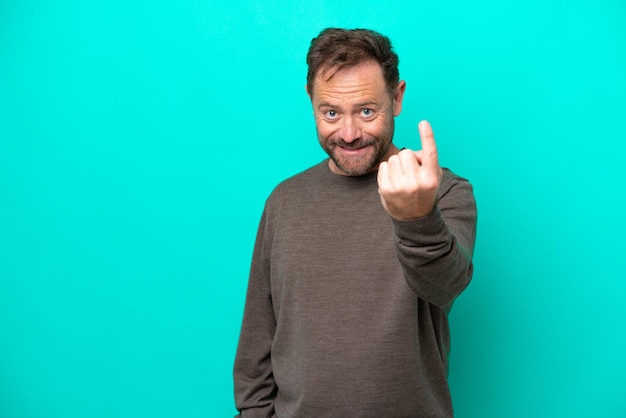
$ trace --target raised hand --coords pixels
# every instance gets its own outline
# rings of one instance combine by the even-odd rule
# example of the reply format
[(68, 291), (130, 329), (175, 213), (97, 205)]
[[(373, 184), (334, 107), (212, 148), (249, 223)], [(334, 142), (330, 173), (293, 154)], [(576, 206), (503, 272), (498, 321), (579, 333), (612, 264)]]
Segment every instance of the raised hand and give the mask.
[(438, 155), (433, 132), (429, 123), (424, 120), (419, 123), (418, 127), (422, 148), (419, 152), (405, 149), (390, 157), (387, 161), (380, 164), (377, 178), (382, 205), (392, 218), (402, 220), (414, 219), (425, 216), (432, 212), (436, 203), (438, 191), (442, 176), (442, 170), (438, 162)]

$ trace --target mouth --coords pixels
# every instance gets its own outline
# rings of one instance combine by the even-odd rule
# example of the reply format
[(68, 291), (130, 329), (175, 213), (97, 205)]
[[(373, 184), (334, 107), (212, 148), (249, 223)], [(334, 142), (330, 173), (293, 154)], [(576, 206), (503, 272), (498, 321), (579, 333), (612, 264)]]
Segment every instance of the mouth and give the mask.
[(357, 157), (361, 156), (365, 154), (369, 151), (370, 146), (365, 146), (357, 148), (347, 148), (339, 146), (337, 148), (341, 154), (342, 154), (347, 157)]
[(340, 150), (343, 154), (350, 155), (357, 155), (361, 154), (365, 152), (371, 148), (372, 144), (359, 144), (355, 146), (355, 144), (351, 144), (347, 146), (337, 144), (336, 149)]

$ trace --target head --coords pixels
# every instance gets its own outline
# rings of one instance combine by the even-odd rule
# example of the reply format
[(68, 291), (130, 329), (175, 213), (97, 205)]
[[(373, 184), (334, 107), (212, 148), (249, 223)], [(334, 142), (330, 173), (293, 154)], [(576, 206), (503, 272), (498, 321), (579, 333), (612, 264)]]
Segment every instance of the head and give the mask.
[(388, 91), (392, 96), (399, 81), (399, 72), (398, 68), (399, 60), (397, 55), (393, 50), (390, 40), (385, 36), (377, 32), (366, 29), (358, 29), (350, 30), (335, 28), (326, 28), (317, 37), (312, 40), (306, 59), (308, 68), (307, 79), (307, 89), (310, 95), (313, 91), (315, 77), (332, 77), (333, 73), (344, 68), (352, 67), (363, 62), (373, 60), (380, 65)]
[(334, 29), (324, 29), (317, 38), (313, 39), (307, 57), (308, 70), (307, 81), (307, 91), (311, 99), (320, 143), (331, 158), (330, 167), (336, 173), (346, 175), (362, 175), (375, 170), (381, 161), (385, 160), (395, 148), (392, 144), (394, 128), (394, 117), (400, 113), (405, 83), (399, 80), (398, 59), (388, 38), (371, 30), (359, 29), (354, 30)]

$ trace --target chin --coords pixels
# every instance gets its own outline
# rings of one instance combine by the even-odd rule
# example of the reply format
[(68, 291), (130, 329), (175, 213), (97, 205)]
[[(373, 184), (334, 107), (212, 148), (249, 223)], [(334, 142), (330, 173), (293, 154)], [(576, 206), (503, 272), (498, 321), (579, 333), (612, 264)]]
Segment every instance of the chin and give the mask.
[(335, 165), (340, 171), (346, 175), (351, 176), (361, 176), (367, 174), (371, 172), (376, 168), (378, 164), (377, 162), (369, 161), (364, 162), (355, 164), (345, 163), (333, 158)]

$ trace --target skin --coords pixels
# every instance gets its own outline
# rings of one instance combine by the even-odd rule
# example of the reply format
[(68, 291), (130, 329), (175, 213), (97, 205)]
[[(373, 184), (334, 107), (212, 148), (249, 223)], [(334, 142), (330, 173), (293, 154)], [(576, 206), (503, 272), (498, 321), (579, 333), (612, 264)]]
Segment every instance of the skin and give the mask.
[(391, 94), (385, 83), (380, 65), (374, 61), (366, 61), (355, 66), (329, 72), (323, 77), (318, 73), (314, 81), (312, 91), (308, 91), (312, 104), (320, 146), (330, 155), (329, 166), (331, 171), (339, 175), (358, 176), (378, 170), (377, 178), (381, 203), (390, 216), (401, 221), (423, 217), (432, 212), (436, 204), (437, 194), (443, 172), (439, 165), (436, 145), (432, 129), (428, 121), (421, 121), (418, 126), (422, 149), (418, 152), (408, 149), (400, 150), (392, 143), (394, 131), (394, 118), (400, 114), (406, 83), (401, 80)]

